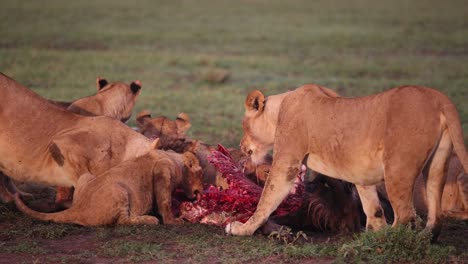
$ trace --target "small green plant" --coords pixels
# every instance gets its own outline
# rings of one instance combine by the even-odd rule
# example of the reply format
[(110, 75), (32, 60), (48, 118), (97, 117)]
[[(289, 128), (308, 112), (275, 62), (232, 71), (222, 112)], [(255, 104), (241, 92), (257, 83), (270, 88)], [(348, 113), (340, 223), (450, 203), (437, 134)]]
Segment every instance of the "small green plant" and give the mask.
[(288, 245), (294, 244), (300, 241), (309, 241), (308, 237), (303, 231), (299, 231), (294, 234), (292, 231), (292, 229), (286, 226), (281, 226), (279, 230), (271, 232), (268, 237), (269, 239), (281, 241), (283, 244)]
[(421, 230), (421, 228), (412, 229), (410, 225), (401, 225), (396, 227), (388, 227), (376, 232), (364, 232), (356, 236), (353, 241), (343, 244), (338, 252), (338, 257), (346, 261), (362, 261), (372, 263), (407, 262), (419, 262), (424, 263), (428, 262), (437, 263), (447, 259), (449, 255), (454, 252), (454, 247), (441, 247), (431, 243), (432, 234), (427, 230)]

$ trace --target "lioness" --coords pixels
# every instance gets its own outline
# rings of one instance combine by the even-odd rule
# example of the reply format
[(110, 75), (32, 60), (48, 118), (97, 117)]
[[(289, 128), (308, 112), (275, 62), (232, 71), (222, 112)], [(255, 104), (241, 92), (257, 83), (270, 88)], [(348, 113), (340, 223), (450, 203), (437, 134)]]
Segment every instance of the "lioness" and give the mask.
[(76, 187), (74, 203), (69, 209), (55, 213), (41, 213), (28, 208), (22, 201), (18, 194), (15, 195), (15, 202), (19, 210), (35, 218), (45, 221), (53, 221), (59, 223), (73, 223), (85, 226), (94, 226), (114, 224), (159, 224), (158, 218), (148, 215), (153, 207), (153, 200), (156, 200), (158, 211), (162, 218), (164, 224), (178, 224), (183, 223), (182, 219), (174, 217), (171, 210), (172, 191), (179, 186), (183, 188), (186, 195), (189, 199), (195, 199), (197, 194), (203, 192), (202, 179), (202, 173), (198, 161), (192, 152), (181, 154), (154, 149), (142, 156), (124, 162), (110, 169), (97, 177), (89, 173), (82, 175), (79, 179)]
[[(137, 98), (141, 91), (141, 82), (138, 80), (133, 82), (129, 85), (122, 82), (109, 83), (106, 79), (99, 77), (96, 80), (97, 93), (93, 95), (81, 98), (69, 103), (65, 102), (60, 102), (48, 100), (57, 106), (78, 114), (86, 116), (106, 116), (125, 122), (130, 118), (134, 106)], [(56, 201), (59, 203), (66, 201), (71, 197), (72, 192), (70, 188), (60, 187), (57, 190), (57, 197)]]
[(452, 150), (452, 144), (466, 172), (468, 168), (468, 158), (463, 140), (462, 130), (455, 106), (446, 96), (435, 90), (423, 87), (407, 86), (398, 87), (379, 94), (358, 98), (342, 98), (326, 88), (311, 84), (303, 86), (291, 92), (266, 98), (260, 91), (254, 91), (247, 96), (245, 103), (246, 110), (243, 122), (244, 134), (241, 143), (242, 150), (250, 155), (254, 161), (263, 156), (269, 149), (274, 148), (273, 165), (255, 214), (244, 224), (236, 222), (226, 226), (226, 232), (237, 235), (250, 235), (263, 224), (287, 194), (303, 161), (313, 170), (325, 175), (355, 183), (367, 218), (366, 229), (379, 229), (387, 224), (377, 196), (376, 184), (385, 180), (387, 192), (395, 213), (394, 226), (400, 223), (407, 223), (414, 218), (412, 195), (415, 178), (426, 167), (428, 174), (427, 191), (429, 208), (427, 228), (432, 229), (435, 239), (440, 231), (441, 223), (440, 201), (445, 178), (446, 162)]
[[(443, 190), (441, 201), (441, 209), (443, 214), (450, 217), (462, 219), (468, 219), (468, 175), (464, 170), (460, 161), (456, 155), (453, 152), (448, 163), (448, 167), (447, 176)], [(421, 215), (426, 215), (428, 210), (428, 202), (427, 195), (425, 191), (425, 181), (424, 176), (420, 174), (416, 180), (415, 184), (414, 201), (416, 212)]]
[(67, 110), (71, 111), (78, 114), (88, 116), (106, 116), (114, 118), (123, 122), (126, 122), (130, 117), (137, 98), (141, 91), (141, 83), (139, 80), (135, 81), (128, 85), (122, 82), (109, 83), (106, 79), (98, 78), (96, 81), (98, 92), (94, 95), (81, 98), (68, 105)]
[(70, 187), (75, 185), (80, 175), (87, 173), (98, 175), (123, 161), (143, 155), (150, 150), (151, 141), (119, 121), (106, 117), (84, 117), (59, 108), (51, 104), (45, 99), (24, 87), (5, 75), (0, 74), (0, 88), (2, 95), (0, 99), (0, 117), (2, 121), (0, 128), (0, 170), (13, 179), (26, 182), (34, 182), (52, 185)]

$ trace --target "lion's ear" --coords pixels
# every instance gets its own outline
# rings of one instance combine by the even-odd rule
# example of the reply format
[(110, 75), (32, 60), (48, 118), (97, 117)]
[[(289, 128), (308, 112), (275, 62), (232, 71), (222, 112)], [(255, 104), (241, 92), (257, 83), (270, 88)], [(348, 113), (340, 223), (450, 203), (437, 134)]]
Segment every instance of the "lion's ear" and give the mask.
[(190, 119), (188, 115), (184, 113), (180, 113), (176, 119), (177, 128), (179, 133), (185, 135), (186, 131), (191, 127)]
[(157, 138), (156, 139), (155, 138), (151, 144), (151, 149), (159, 149), (161, 147), (160, 140), (161, 139)]
[(259, 113), (263, 112), (264, 107), (265, 97), (261, 91), (257, 90), (255, 90), (248, 95), (245, 101), (245, 105), (246, 113)]
[(98, 91), (102, 89), (106, 86), (108, 85), (108, 81), (106, 79), (99, 77), (98, 77), (96, 81), (97, 91), (98, 89)]
[(187, 150), (187, 152), (190, 152), (195, 153), (196, 151), (196, 150), (200, 144), (200, 140), (195, 140), (190, 143), (191, 144), (190, 146)]
[(186, 167), (191, 168), (196, 165), (198, 164), (198, 160), (193, 153), (189, 152), (184, 152), (183, 154), (183, 158), (184, 164)]
[(335, 98), (338, 97), (340, 97), (339, 94), (332, 90), (324, 87), (320, 87), (320, 90), (326, 94), (327, 96)]
[(151, 117), (150, 111), (148, 110), (143, 110), (138, 114), (136, 118), (136, 122), (138, 127), (141, 128), (146, 124)]
[(130, 88), (133, 94), (137, 94), (141, 89), (142, 85), (140, 81), (138, 80), (135, 81), (130, 84)]

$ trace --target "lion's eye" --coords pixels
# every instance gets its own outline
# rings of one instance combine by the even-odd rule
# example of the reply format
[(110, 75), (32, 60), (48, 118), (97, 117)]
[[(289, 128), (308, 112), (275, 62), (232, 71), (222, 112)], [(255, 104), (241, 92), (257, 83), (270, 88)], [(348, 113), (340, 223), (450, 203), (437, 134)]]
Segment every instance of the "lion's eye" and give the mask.
[(249, 150), (248, 153), (248, 155), (252, 155), (253, 151), (251, 150)]

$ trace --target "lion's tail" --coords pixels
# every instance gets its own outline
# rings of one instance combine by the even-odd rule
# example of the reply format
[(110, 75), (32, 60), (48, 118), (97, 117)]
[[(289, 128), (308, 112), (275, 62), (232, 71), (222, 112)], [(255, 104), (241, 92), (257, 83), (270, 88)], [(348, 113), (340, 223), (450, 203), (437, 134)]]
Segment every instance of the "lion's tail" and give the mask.
[(76, 223), (72, 217), (70, 217), (70, 214), (73, 209), (73, 208), (68, 209), (60, 212), (52, 213), (44, 213), (35, 211), (28, 207), (22, 200), (19, 193), (14, 194), (14, 200), (16, 205), (19, 210), (28, 215), (34, 218), (44, 221), (52, 221), (58, 223)]
[(446, 123), (448, 127), (449, 132), (454, 148), (455, 152), (461, 163), (466, 173), (468, 173), (468, 154), (464, 143), (463, 132), (458, 113), (453, 103), (449, 102), (450, 103), (445, 103), (442, 109), (443, 114), (446, 118)]

